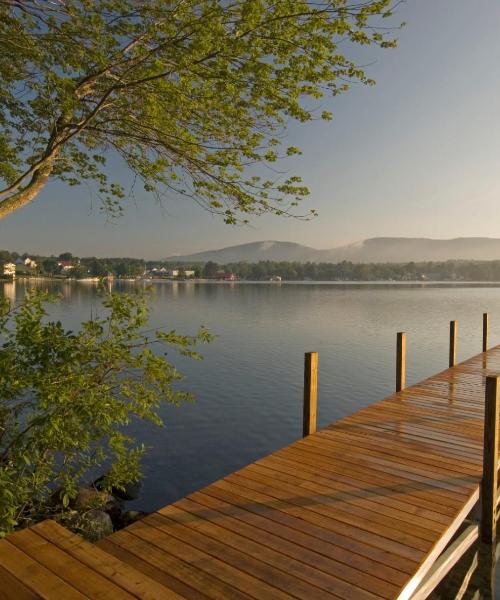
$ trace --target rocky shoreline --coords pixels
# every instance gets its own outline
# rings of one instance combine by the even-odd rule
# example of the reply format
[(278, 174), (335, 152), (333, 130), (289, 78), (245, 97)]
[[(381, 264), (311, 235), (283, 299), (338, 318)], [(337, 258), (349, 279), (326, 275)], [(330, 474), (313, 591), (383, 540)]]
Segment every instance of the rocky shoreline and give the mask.
[(57, 511), (52, 518), (68, 528), (78, 533), (88, 540), (94, 542), (130, 525), (149, 514), (143, 511), (127, 509), (126, 502), (137, 499), (140, 491), (140, 484), (130, 484), (123, 490), (114, 489), (110, 492), (99, 489), (100, 479), (88, 486), (79, 488), (78, 493), (66, 509)]

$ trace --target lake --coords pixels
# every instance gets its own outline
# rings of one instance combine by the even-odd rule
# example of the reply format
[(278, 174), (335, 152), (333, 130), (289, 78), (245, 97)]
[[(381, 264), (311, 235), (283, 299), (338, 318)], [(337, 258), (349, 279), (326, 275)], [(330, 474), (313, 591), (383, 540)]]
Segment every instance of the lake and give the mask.
[[(447, 367), (449, 320), (459, 320), (457, 359), (462, 360), (481, 351), (482, 312), (490, 312), (490, 345), (500, 344), (500, 286), (475, 284), (351, 284), (329, 283), (206, 283), (165, 281), (152, 283), (152, 326), (173, 328), (183, 333), (194, 333), (203, 324), (218, 336), (214, 343), (201, 349), (205, 360), (198, 362), (170, 357), (187, 378), (182, 387), (195, 395), (195, 402), (176, 407), (166, 405), (161, 412), (166, 424), (163, 430), (135, 423), (133, 432), (151, 447), (145, 461), (145, 476), (142, 497), (132, 505), (147, 511), (163, 506), (299, 438), (301, 434), (302, 404), (303, 353), (312, 350), (319, 352), (318, 424), (322, 426), (388, 395), (394, 388), (396, 331), (407, 331), (407, 383), (412, 384)], [(13, 300), (21, 298), (29, 285), (38, 285), (62, 294), (62, 302), (50, 313), (72, 329), (101, 308), (96, 284), (80, 282), (27, 282), (3, 283), (3, 293)], [(115, 282), (115, 290), (125, 290), (142, 283)]]

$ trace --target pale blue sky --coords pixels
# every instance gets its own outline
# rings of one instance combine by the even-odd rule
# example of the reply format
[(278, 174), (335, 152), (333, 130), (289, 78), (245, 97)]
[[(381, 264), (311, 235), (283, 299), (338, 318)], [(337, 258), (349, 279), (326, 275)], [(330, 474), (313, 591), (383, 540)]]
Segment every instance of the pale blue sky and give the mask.
[(146, 193), (137, 194), (136, 205), (128, 204), (125, 217), (109, 224), (84, 188), (71, 188), (55, 183), (49, 185), (32, 205), (0, 222), (0, 248), (46, 254), (69, 250), (78, 255), (156, 257), (266, 239), (289, 240), (323, 249), (374, 236), (421, 236), (443, 238), (462, 236), (500, 236), (500, 0), (410, 0), (399, 9), (398, 16), (408, 24), (399, 34), (399, 49), (363, 55), (363, 61), (376, 60), (367, 70), (377, 81), (375, 88), (357, 87), (341, 98), (324, 100), (323, 107), (334, 112), (334, 121), (292, 126), (287, 141), (302, 148), (303, 155), (285, 165), (291, 172), (301, 174), (312, 192), (304, 206), (317, 208), (320, 216), (311, 222), (269, 217), (255, 219), (249, 227), (228, 227), (186, 199), (172, 199), (160, 209)]

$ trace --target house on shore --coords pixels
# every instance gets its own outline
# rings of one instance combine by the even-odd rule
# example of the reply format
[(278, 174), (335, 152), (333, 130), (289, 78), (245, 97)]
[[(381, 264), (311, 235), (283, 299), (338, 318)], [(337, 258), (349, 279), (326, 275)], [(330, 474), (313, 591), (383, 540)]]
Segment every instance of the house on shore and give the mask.
[(72, 261), (62, 260), (64, 261), (60, 261), (57, 263), (59, 268), (62, 273), (68, 273), (74, 269), (76, 265), (73, 261)]
[(182, 276), (186, 278), (191, 278), (195, 276), (195, 271), (193, 270), (174, 269), (170, 271), (169, 270), (168, 274), (170, 277), (174, 277), (174, 278)]
[(29, 257), (27, 257), (24, 261), (24, 266), (29, 269), (33, 270), (37, 268), (37, 262), (33, 259)]
[(11, 278), (15, 278), (16, 274), (16, 264), (11, 262), (10, 262), (3, 264), (3, 276)]
[(218, 271), (216, 274), (215, 278), (218, 280), (227, 281), (235, 281), (237, 280), (237, 276), (232, 272)]

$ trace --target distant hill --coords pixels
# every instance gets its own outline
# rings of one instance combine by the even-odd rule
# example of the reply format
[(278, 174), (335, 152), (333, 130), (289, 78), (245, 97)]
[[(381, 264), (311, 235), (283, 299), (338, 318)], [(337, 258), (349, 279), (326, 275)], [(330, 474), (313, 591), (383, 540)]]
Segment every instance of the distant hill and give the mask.
[(268, 241), (249, 243), (210, 251), (200, 252), (195, 254), (169, 257), (166, 260), (170, 262), (193, 262), (191, 263), (213, 261), (222, 264), (241, 261), (256, 262), (263, 260), (282, 261), (294, 261), (305, 262), (314, 260), (318, 250), (294, 243), (290, 242)]
[(412, 238), (380, 237), (325, 250), (319, 250), (291, 242), (271, 241), (263, 241), (239, 245), (187, 255), (171, 256), (165, 259), (169, 262), (188, 263), (201, 263), (212, 261), (222, 264), (241, 261), (254, 262), (265, 260), (277, 261), (318, 262), (340, 262), (344, 260), (357, 263), (384, 262), (411, 262), (457, 260), (500, 260), (500, 239), (475, 237), (444, 240), (425, 238)]

